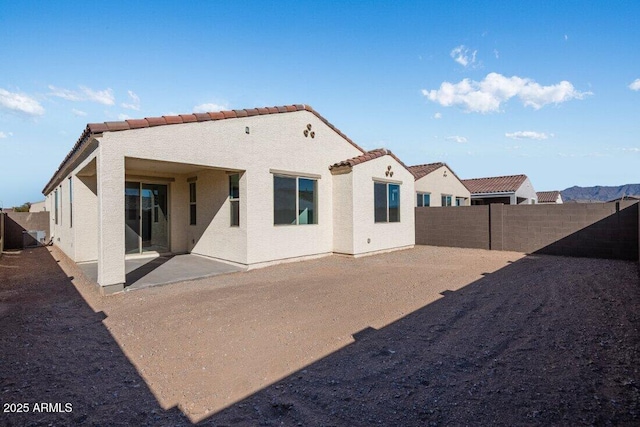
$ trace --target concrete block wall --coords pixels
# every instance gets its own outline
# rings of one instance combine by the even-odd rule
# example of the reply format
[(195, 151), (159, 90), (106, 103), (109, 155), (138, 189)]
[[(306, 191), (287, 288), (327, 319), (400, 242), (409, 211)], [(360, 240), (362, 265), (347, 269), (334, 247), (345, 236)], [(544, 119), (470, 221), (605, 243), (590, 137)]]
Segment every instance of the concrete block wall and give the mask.
[(570, 256), (636, 260), (640, 262), (640, 203), (633, 201), (623, 201), (614, 203), (543, 205), (506, 205), (498, 204), (453, 208), (416, 208), (416, 244), (488, 249)]
[(21, 249), (23, 245), (23, 231), (38, 230), (43, 230), (46, 234), (46, 241), (48, 241), (50, 234), (49, 212), (36, 212), (32, 213), (26, 212), (10, 212), (4, 214), (4, 235), (3, 239), (4, 249)]
[(525, 206), (504, 206), (504, 217), (503, 221), (504, 243), (503, 250), (531, 253), (535, 252), (558, 255), (637, 260), (638, 256), (638, 204), (629, 202), (614, 203), (545, 205)]
[(489, 210), (489, 206), (465, 206), (461, 207), (418, 207), (415, 210), (416, 244), (439, 246), (462, 247), (469, 248), (490, 249)]

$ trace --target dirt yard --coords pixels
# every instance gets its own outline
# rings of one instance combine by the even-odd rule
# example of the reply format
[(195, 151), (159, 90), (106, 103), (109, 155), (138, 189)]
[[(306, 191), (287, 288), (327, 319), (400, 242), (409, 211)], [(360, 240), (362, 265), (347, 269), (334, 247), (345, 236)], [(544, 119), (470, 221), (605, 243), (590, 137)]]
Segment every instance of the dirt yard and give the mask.
[(421, 246), (416, 249), (356, 259), (337, 256), (101, 297), (73, 263), (55, 248), (40, 248), (5, 254), (0, 261), (0, 425), (14, 426), (65, 425), (245, 425), (360, 426), (383, 425), (636, 425), (640, 423), (640, 283), (637, 263)]

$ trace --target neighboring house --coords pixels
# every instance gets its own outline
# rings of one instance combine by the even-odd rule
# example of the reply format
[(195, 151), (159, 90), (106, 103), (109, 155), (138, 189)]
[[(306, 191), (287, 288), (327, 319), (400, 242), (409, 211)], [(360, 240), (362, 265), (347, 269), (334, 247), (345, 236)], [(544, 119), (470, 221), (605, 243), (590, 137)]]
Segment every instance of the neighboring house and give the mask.
[(542, 192), (537, 192), (537, 204), (562, 204), (563, 202), (562, 197), (560, 191), (546, 191)]
[(467, 179), (462, 181), (471, 193), (471, 201), (472, 205), (481, 205), (494, 203), (513, 204), (535, 204), (537, 200), (537, 195), (530, 181), (526, 175), (515, 175), (513, 176), (507, 176)]
[(46, 200), (38, 202), (35, 202), (30, 205), (29, 212), (39, 212), (46, 211)]
[(125, 279), (125, 257), (164, 253), (193, 253), (253, 268), (284, 261), (340, 253), (356, 256), (414, 246), (415, 240), (413, 198), (415, 177), (393, 154), (385, 150), (364, 151), (309, 106), (290, 105), (279, 107), (237, 110), (89, 124), (44, 189), (54, 243), (76, 262), (98, 261), (98, 285), (105, 294), (122, 290)]
[(430, 206), (466, 206), (470, 205), (471, 197), (470, 192), (449, 166), (445, 163), (434, 163), (412, 166), (408, 168), (413, 174), (415, 178), (416, 204), (417, 207)]

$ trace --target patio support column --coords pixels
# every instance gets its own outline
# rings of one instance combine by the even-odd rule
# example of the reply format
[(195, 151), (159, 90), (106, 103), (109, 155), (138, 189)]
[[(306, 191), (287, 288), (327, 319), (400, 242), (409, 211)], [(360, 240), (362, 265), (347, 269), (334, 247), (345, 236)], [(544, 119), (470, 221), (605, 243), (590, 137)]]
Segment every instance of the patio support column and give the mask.
[(124, 209), (125, 197), (124, 191), (125, 183), (125, 164), (123, 156), (113, 152), (101, 144), (99, 154), (97, 158), (97, 188), (98, 210), (98, 282), (104, 295), (124, 290), (125, 280), (125, 226)]

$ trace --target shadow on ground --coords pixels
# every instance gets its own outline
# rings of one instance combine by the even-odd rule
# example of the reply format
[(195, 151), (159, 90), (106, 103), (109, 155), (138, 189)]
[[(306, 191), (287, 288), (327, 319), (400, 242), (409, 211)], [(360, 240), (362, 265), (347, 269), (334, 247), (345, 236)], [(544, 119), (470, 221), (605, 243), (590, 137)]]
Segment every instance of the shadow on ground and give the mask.
[[(185, 416), (176, 408), (166, 411), (160, 408), (153, 394), (102, 323), (104, 315), (91, 309), (62, 270), (45, 247), (6, 253), (0, 259), (0, 401), (5, 411), (5, 404), (28, 403), (28, 413), (0, 413), (0, 425), (7, 426), (70, 425), (107, 425), (111, 426), (180, 425), (190, 424)], [(34, 412), (36, 403), (54, 404), (52, 410), (66, 410), (65, 403), (71, 403), (72, 412)]]
[(264, 389), (205, 420), (202, 425), (339, 425), (360, 426), (383, 425), (637, 425), (640, 421), (640, 377), (637, 372), (640, 359), (640, 334), (639, 330), (640, 284), (636, 263), (631, 262), (533, 255), (524, 258), (457, 291), (443, 292), (443, 298), (380, 330), (368, 328), (355, 335), (356, 342)]

